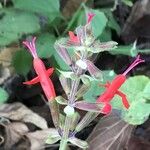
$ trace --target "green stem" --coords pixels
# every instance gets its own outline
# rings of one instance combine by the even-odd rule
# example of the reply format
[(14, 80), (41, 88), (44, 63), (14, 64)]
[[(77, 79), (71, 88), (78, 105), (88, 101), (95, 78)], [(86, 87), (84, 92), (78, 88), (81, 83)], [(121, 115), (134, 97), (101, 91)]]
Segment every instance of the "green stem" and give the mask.
[[(69, 136), (70, 129), (72, 125), (73, 119), (73, 117), (71, 116), (66, 116), (64, 128), (63, 133), (63, 135), (61, 139), (59, 150), (67, 150), (65, 149), (67, 146), (67, 144)], [(72, 105), (75, 101), (76, 100), (75, 96), (76, 96), (80, 81), (80, 79), (77, 79), (72, 81), (72, 85), (70, 93), (68, 97), (68, 105)], [(78, 66), (75, 72), (76, 75), (79, 76), (83, 73), (83, 70), (79, 67)], [(82, 59), (87, 57), (87, 53), (85, 52), (86, 53), (82, 54), (82, 58), (81, 56)]]
[(72, 123), (72, 118), (70, 116), (66, 116), (64, 129), (63, 134), (63, 136), (61, 140), (59, 150), (66, 150), (68, 139), (69, 134), (70, 130), (70, 127)]
[(149, 54), (150, 53), (150, 49), (145, 49), (141, 50), (137, 50), (138, 53)]
[(60, 143), (60, 145), (59, 150), (66, 150), (67, 148), (67, 140), (63, 139), (62, 139)]

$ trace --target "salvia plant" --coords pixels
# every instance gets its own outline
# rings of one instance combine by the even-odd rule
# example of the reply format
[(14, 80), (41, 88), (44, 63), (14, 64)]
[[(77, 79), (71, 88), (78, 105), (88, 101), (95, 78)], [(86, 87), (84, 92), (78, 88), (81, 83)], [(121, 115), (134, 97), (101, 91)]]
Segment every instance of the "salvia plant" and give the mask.
[[(114, 78), (111, 83), (101, 84), (97, 85), (97, 88), (105, 88), (104, 92), (98, 96), (96, 101), (93, 103), (88, 102), (83, 99), (83, 95), (87, 92), (90, 87), (90, 83), (95, 80), (101, 82), (103, 79), (102, 71), (97, 68), (94, 64), (93, 59), (97, 54), (102, 52), (111, 50), (117, 47), (117, 43), (113, 41), (102, 43), (95, 38), (92, 31), (92, 27), (91, 23), (94, 16), (94, 13), (87, 13), (87, 21), (84, 26), (80, 26), (75, 29), (75, 33), (69, 30), (69, 38), (62, 38), (55, 42), (54, 46), (57, 52), (63, 60), (68, 66), (69, 70), (65, 71), (63, 70), (57, 69), (60, 74), (59, 79), (63, 89), (65, 93), (65, 97), (60, 96), (56, 96), (56, 95), (53, 83), (49, 76), (51, 76), (54, 70), (54, 68), (47, 69), (41, 59), (37, 55), (35, 42), (37, 41), (35, 36), (30, 42), (29, 40), (22, 42), (29, 50), (33, 57), (33, 66), (37, 75), (37, 77), (29, 81), (23, 83), (29, 85), (35, 84), (39, 82), (42, 88), (49, 103), (51, 114), (55, 127), (57, 131), (55, 133), (51, 133), (46, 142), (48, 144), (52, 144), (60, 140), (60, 150), (65, 150), (69, 142), (83, 149), (88, 148), (88, 142), (76, 138), (76, 133), (80, 132), (84, 128), (92, 121), (101, 113), (105, 115), (109, 115), (114, 107), (111, 104), (111, 100), (117, 95), (119, 96), (123, 106), (123, 108), (126, 112), (130, 107), (130, 104), (125, 94), (119, 89), (126, 80), (126, 76), (129, 71), (133, 68), (140, 63), (145, 61), (139, 58), (141, 57), (138, 55), (134, 62), (128, 67), (128, 69)], [(83, 110), (88, 112), (84, 116), (81, 120), (79, 114), (77, 111), (78, 109)], [(59, 110), (59, 105), (64, 105), (63, 114)]]

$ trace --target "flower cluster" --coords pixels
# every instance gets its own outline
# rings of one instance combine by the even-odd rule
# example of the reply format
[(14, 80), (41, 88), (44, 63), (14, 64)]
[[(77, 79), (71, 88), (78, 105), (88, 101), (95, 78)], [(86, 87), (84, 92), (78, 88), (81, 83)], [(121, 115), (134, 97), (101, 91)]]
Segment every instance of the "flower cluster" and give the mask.
[[(91, 80), (102, 80), (102, 73), (94, 64), (91, 60), (92, 56), (97, 53), (103, 52), (104, 51), (108, 51), (112, 49), (116, 48), (117, 43), (113, 41), (106, 42), (102, 43), (98, 40), (97, 41), (92, 31), (92, 27), (91, 22), (95, 14), (91, 13), (88, 13), (87, 18), (87, 22), (84, 26), (80, 26), (75, 29), (75, 34), (73, 31), (69, 31), (69, 38), (63, 38), (55, 42), (55, 48), (59, 55), (70, 68), (70, 70), (68, 71), (61, 71), (59, 70), (61, 74), (60, 79), (61, 84), (62, 82), (62, 86), (66, 93), (66, 95), (70, 94), (69, 88), (70, 90), (70, 83), (75, 80), (78, 80), (80, 83), (80, 79), (84, 85), (78, 90), (77, 91), (76, 99), (70, 101), (68, 96), (68, 100), (65, 100), (65, 104), (70, 106), (71, 107), (76, 107), (76, 108), (88, 111), (99, 112), (106, 113), (101, 109), (106, 105), (103, 103), (88, 103), (84, 101), (76, 101), (76, 100), (81, 98), (83, 95), (84, 94), (79, 91), (85, 92), (88, 88), (88, 86)], [(60, 97), (57, 99), (60, 104), (62, 102), (62, 99), (60, 103)], [(71, 55), (72, 50), (73, 51), (75, 55)], [(78, 96), (79, 92), (81, 96)], [(64, 98), (62, 98), (63, 100), (64, 102)]]
[[(60, 96), (56, 96), (55, 90), (52, 81), (49, 77), (53, 74), (54, 68), (47, 69), (41, 59), (38, 57), (35, 44), (36, 38), (35, 36), (31, 41), (24, 41), (23, 43), (29, 50), (33, 57), (33, 66), (37, 76), (33, 79), (29, 81), (23, 83), (29, 85), (35, 84), (39, 82), (50, 104), (51, 115), (55, 126), (57, 130), (57, 136), (52, 134), (50, 140), (50, 144), (52, 139), (54, 140), (54, 143), (61, 139), (60, 147), (66, 147), (68, 141), (80, 147), (85, 145), (86, 149), (88, 145), (85, 141), (80, 140), (75, 137), (75, 134), (83, 129), (88, 124), (97, 116), (101, 113), (105, 114), (109, 114), (112, 110), (111, 102), (116, 95), (120, 96), (123, 105), (127, 110), (130, 106), (130, 105), (125, 94), (120, 91), (119, 89), (123, 84), (126, 80), (126, 74), (132, 69), (136, 66), (145, 61), (139, 58), (141, 57), (138, 55), (134, 62), (130, 65), (126, 71), (122, 74), (117, 75), (110, 84), (109, 82), (103, 85), (99, 85), (107, 88), (97, 99), (95, 103), (89, 103), (83, 100), (83, 95), (89, 88), (91, 84), (91, 81), (96, 81), (100, 82), (102, 79), (102, 71), (97, 68), (92, 61), (92, 57), (96, 54), (104, 51), (108, 51), (116, 48), (117, 43), (113, 41), (106, 42), (102, 43), (96, 39), (92, 31), (92, 27), (91, 22), (95, 14), (89, 13), (87, 16), (87, 21), (85, 25), (77, 27), (74, 32), (69, 30), (69, 38), (63, 38), (55, 42), (54, 46), (57, 52), (63, 60), (68, 66), (69, 70), (57, 70), (61, 73), (59, 78), (62, 86), (66, 94), (66, 98)], [(78, 117), (75, 112), (75, 107), (82, 110), (89, 111), (87, 113), (80, 122)], [(67, 105), (64, 109), (64, 113), (66, 114), (65, 121), (63, 122), (64, 119), (60, 119), (60, 114), (58, 104)]]

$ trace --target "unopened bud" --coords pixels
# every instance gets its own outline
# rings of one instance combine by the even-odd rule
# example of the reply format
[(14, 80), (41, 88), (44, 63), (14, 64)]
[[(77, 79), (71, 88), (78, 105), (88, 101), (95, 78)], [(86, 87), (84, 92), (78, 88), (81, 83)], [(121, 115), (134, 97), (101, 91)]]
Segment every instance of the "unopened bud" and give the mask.
[(74, 108), (68, 105), (64, 108), (64, 112), (67, 116), (71, 116), (74, 115), (75, 111)]

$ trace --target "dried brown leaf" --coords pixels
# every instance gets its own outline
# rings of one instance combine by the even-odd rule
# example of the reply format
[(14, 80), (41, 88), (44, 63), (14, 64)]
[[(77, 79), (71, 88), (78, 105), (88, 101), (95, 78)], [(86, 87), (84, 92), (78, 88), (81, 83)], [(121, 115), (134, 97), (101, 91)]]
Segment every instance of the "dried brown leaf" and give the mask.
[(46, 120), (37, 114), (32, 111), (24, 105), (18, 102), (17, 103), (9, 104), (4, 104), (0, 106), (0, 116), (2, 116), (10, 119), (13, 120), (21, 121), (26, 122), (32, 123), (38, 127), (42, 129), (46, 129), (48, 128)]
[(45, 143), (47, 139), (50, 134), (57, 135), (59, 135), (56, 129), (52, 128), (47, 129), (34, 132), (27, 133), (26, 135), (29, 139), (31, 143), (31, 150), (39, 150), (43, 148), (44, 148)]
[(114, 114), (109, 115), (111, 116), (107, 116), (101, 119), (100, 121), (97, 125), (94, 130), (88, 138), (87, 140), (89, 144), (89, 150), (120, 150), (124, 148), (128, 143), (131, 133), (134, 127), (128, 124), (122, 120), (121, 119), (121, 118)]
[[(15, 123), (6, 124), (8, 125), (1, 124), (0, 127), (1, 131), (2, 130), (4, 129), (3, 134), (4, 132), (4, 135), (0, 135), (4, 138), (4, 149), (7, 149), (5, 150), (9, 149), (22, 138), (22, 136), (26, 134), (28, 132), (28, 128), (25, 124), (17, 122), (13, 122)], [(3, 144), (2, 142), (1, 144)]]

